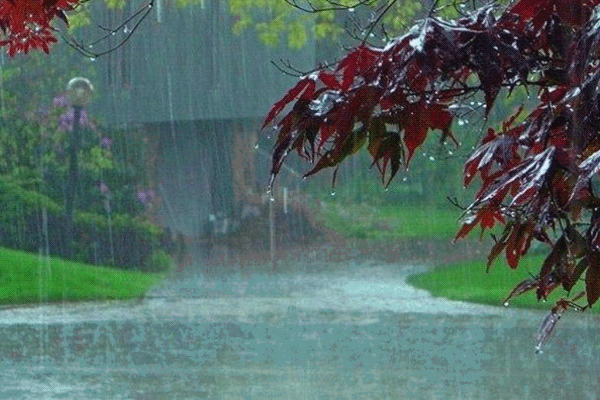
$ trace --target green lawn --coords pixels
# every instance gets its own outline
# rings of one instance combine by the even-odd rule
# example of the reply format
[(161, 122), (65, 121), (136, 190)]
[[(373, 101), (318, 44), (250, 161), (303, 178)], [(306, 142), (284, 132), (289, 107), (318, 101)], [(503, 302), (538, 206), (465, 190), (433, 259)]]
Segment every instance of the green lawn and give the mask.
[(460, 228), (459, 219), (461, 214), (459, 210), (453, 207), (442, 208), (417, 206), (387, 205), (374, 207), (364, 204), (344, 204), (332, 202), (322, 207), (319, 214), (321, 220), (327, 228), (337, 231), (348, 238), (392, 240), (402, 238), (452, 238)]
[[(347, 238), (352, 238), (387, 241), (408, 238), (433, 239), (452, 239), (459, 229), (460, 210), (453, 207), (439, 208), (432, 206), (398, 206), (387, 205), (374, 207), (364, 204), (346, 204), (326, 201), (319, 211), (320, 220), (326, 227), (335, 231)], [(541, 266), (545, 256), (538, 255), (525, 257), (517, 270), (509, 269), (501, 255), (487, 274), (486, 265), (487, 257), (482, 254), (480, 259), (462, 262), (448, 266), (439, 266), (424, 274), (409, 277), (408, 283), (431, 292), (434, 296), (463, 301), (501, 306), (504, 300), (516, 285), (536, 274)], [(535, 291), (531, 291), (511, 300), (511, 307), (548, 309), (556, 300), (566, 295), (562, 288), (557, 288), (548, 299), (547, 303), (537, 301)], [(585, 287), (581, 281), (572, 291), (575, 295)], [(470, 237), (476, 237), (473, 232)], [(579, 302), (585, 304), (585, 299)]]
[[(410, 276), (407, 280), (411, 285), (429, 291), (433, 296), (463, 301), (501, 306), (504, 300), (517, 284), (537, 273), (543, 261), (545, 256), (529, 256), (522, 260), (517, 270), (510, 269), (503, 261), (499, 261), (491, 268), (490, 273), (485, 273), (485, 259), (459, 263), (453, 265), (436, 267), (432, 271), (422, 274)], [(560, 297), (567, 295), (565, 291), (560, 286), (549, 296), (547, 304), (536, 300), (535, 289), (510, 300), (510, 307), (549, 309)], [(583, 282), (579, 282), (571, 292), (576, 294), (585, 288)], [(580, 305), (585, 305), (587, 301), (583, 300), (578, 301)]]
[(51, 257), (45, 257), (25, 252), (0, 248), (0, 304), (14, 304), (37, 303), (71, 301), (83, 301), (117, 299), (128, 299), (141, 297), (153, 286), (165, 278), (165, 274), (156, 274), (124, 271), (105, 267), (93, 266)]
[[(374, 207), (364, 204), (346, 204), (326, 201), (320, 209), (319, 218), (324, 225), (348, 238), (352, 238), (387, 241), (408, 238), (433, 239), (452, 239), (459, 229), (460, 210), (453, 207), (439, 208), (432, 206), (398, 206), (387, 205)], [(545, 255), (533, 255), (525, 257), (517, 270), (509, 269), (501, 255), (487, 274), (486, 271), (486, 256), (482, 254), (480, 259), (462, 262), (448, 266), (439, 266), (424, 274), (409, 277), (408, 283), (431, 292), (434, 296), (463, 301), (500, 306), (514, 287), (522, 281), (537, 274), (543, 262)], [(534, 290), (512, 299), (510, 303), (512, 307), (548, 309), (560, 298), (567, 294), (560, 286), (550, 296), (547, 303), (537, 301)], [(575, 294), (584, 289), (584, 285), (581, 281), (571, 292)], [(587, 301), (583, 299), (577, 303), (585, 305)], [(477, 230), (468, 236), (475, 238)]]

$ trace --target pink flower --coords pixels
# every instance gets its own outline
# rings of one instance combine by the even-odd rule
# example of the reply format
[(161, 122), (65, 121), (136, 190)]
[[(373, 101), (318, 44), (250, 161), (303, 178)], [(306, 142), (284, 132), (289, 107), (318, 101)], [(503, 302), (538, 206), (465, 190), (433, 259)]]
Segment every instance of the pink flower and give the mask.
[(150, 205), (153, 201), (155, 197), (155, 192), (152, 188), (147, 190), (141, 190), (137, 192), (137, 197), (139, 201), (146, 205)]
[(104, 195), (106, 195), (110, 192), (110, 188), (103, 182), (100, 182), (99, 185), (100, 192)]
[(52, 101), (53, 106), (59, 108), (65, 107), (69, 106), (70, 103), (68, 99), (65, 95), (59, 95), (55, 97), (54, 98)]
[(103, 137), (100, 141), (100, 145), (105, 149), (110, 149), (111, 146), (113, 142), (113, 140), (107, 137)]
[[(75, 116), (74, 109), (70, 107), (59, 117), (59, 122), (58, 127), (60, 130), (67, 131), (73, 131), (73, 125)], [(92, 126), (89, 122), (88, 116), (86, 110), (81, 110), (80, 115), (79, 122), (81, 127), (88, 126)]]

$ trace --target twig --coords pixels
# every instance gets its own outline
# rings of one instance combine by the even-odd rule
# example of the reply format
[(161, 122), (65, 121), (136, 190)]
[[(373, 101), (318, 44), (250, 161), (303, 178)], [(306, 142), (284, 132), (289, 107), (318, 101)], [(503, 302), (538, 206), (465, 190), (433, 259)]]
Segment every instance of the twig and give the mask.
[(386, 13), (390, 10), (393, 5), (398, 1), (396, 0), (391, 0), (380, 13), (378, 17), (372, 22), (371, 21), (370, 26), (363, 39), (362, 44), (363, 45), (366, 43), (367, 39), (371, 34), (373, 30), (378, 24)]
[(450, 196), (446, 196), (446, 198), (450, 203), (452, 205), (458, 208), (463, 211), (463, 212), (467, 210), (467, 207), (460, 205), (457, 198), (456, 197), (452, 198)]
[[(69, 36), (63, 35), (63, 39), (68, 45), (72, 47), (80, 53), (87, 57), (96, 58), (114, 51), (126, 44), (134, 33), (149, 14), (154, 5), (154, 0), (150, 0), (147, 4), (130, 16), (123, 22), (115, 28), (109, 28), (98, 25), (98, 28), (109, 33), (90, 43), (79, 42), (74, 38)], [(111, 37), (119, 31), (125, 28), (126, 26), (139, 17), (137, 21), (122, 40), (118, 44), (103, 51), (97, 52), (90, 51), (89, 49), (101, 42), (106, 40)]]
[(366, 5), (370, 5), (378, 0), (362, 0), (358, 1), (354, 4), (350, 5), (345, 5), (331, 0), (327, 2), (332, 6), (319, 8), (314, 6), (310, 0), (304, 0), (308, 5), (308, 7), (305, 7), (298, 4), (298, 1), (294, 0), (283, 0), (291, 6), (297, 9), (307, 13), (318, 13), (327, 11), (346, 10), (355, 8), (361, 6)]

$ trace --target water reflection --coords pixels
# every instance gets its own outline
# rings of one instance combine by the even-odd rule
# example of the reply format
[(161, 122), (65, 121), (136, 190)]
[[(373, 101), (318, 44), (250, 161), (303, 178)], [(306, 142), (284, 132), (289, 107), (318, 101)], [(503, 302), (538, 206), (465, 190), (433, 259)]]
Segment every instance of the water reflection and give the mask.
[(493, 307), (480, 307), (434, 299), (403, 284), (405, 276), (421, 268), (370, 260), (356, 256), (354, 262), (313, 260), (318, 266), (289, 265), (288, 272), (235, 271), (208, 274), (201, 268), (156, 290), (152, 298), (139, 302), (3, 310), (0, 314), (1, 349), (0, 390), (1, 398), (20, 399), (60, 398), (123, 399), (435, 399), (594, 398), (598, 396), (600, 369), (596, 361), (600, 345), (597, 340), (598, 317), (584, 314), (565, 314), (563, 323), (541, 356), (534, 354), (532, 337), (543, 313)]

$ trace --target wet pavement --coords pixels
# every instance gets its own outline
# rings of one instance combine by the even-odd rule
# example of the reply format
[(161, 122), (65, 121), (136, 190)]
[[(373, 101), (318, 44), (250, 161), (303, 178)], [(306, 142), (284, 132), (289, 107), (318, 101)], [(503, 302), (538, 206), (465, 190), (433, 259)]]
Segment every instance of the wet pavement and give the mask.
[(153, 291), (143, 301), (54, 305), (0, 310), (0, 399), (447, 399), (600, 399), (600, 342), (598, 338), (599, 317), (589, 314), (566, 314), (543, 354), (535, 354), (533, 336), (544, 313), (461, 303), (433, 298), (425, 291), (414, 289), (405, 283), (406, 276), (427, 269), (427, 264), (394, 263), (357, 256), (342, 260), (318, 260), (308, 252), (290, 269), (280, 265), (279, 272), (236, 269), (216, 272), (206, 268), (187, 269)]

